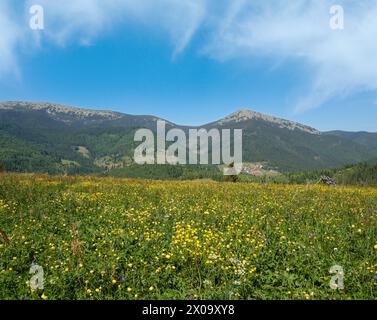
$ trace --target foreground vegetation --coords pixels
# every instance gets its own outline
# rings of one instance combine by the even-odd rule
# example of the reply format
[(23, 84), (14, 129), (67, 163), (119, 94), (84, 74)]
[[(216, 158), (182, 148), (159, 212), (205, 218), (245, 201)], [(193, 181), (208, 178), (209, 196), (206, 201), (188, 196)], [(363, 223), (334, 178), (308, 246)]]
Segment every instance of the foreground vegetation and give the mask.
[(288, 174), (287, 178), (290, 182), (299, 183), (312, 183), (320, 180), (321, 176), (329, 176), (332, 180), (338, 184), (343, 185), (370, 186), (377, 187), (377, 164), (375, 160), (373, 162), (367, 163), (367, 162), (351, 165), (344, 166), (340, 168), (301, 173), (299, 174)]
[[(0, 299), (376, 299), (377, 288), (377, 189), (292, 185), (212, 182), (208, 181), (174, 182), (140, 181), (109, 178), (69, 177), (65, 178), (29, 175), (1, 174), (0, 179), (0, 249)], [(29, 271), (33, 263), (43, 267), (45, 281), (43, 290), (32, 290), (29, 284), (30, 276)], [(328, 270), (334, 265), (342, 266), (345, 273), (343, 290), (332, 290), (329, 285), (332, 275)]]

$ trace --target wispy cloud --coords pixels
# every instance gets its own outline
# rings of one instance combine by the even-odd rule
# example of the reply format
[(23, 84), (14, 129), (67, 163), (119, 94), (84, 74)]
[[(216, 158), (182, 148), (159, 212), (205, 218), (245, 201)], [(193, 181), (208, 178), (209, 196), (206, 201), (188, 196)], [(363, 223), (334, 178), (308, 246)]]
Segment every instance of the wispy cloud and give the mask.
[(22, 32), (19, 26), (15, 21), (11, 7), (11, 1), (7, 0), (0, 1), (0, 78), (10, 74), (18, 74), (18, 68), (16, 54), (17, 49), (20, 42), (22, 38)]
[[(49, 40), (63, 46), (73, 42), (81, 44), (89, 43), (104, 33), (109, 32), (115, 26), (127, 21), (131, 20), (140, 24), (168, 34), (174, 45), (173, 52), (173, 56), (182, 52), (190, 42), (192, 37), (195, 33), (205, 17), (207, 0), (137, 0), (67, 0), (63, 1), (57, 0), (39, 0), (38, 3), (44, 7), (46, 14), (46, 28), (45, 33)], [(30, 6), (36, 1), (33, 0), (27, 0), (27, 5)]]
[[(338, 0), (337, 4), (343, 5), (345, 12), (345, 29), (336, 31), (329, 28), (330, 8), (334, 3), (329, 0), (277, 0), (273, 1), (257, 0), (108, 0), (38, 0), (45, 9), (46, 21), (46, 29), (43, 34), (44, 41), (53, 42), (60, 46), (73, 45), (89, 45), (125, 21), (130, 21), (166, 34), (172, 45), (172, 58), (176, 57), (186, 49), (197, 32), (203, 32), (202, 42), (200, 50), (210, 57), (222, 61), (246, 56), (252, 59), (267, 56), (276, 61), (287, 59), (296, 61), (305, 66), (308, 82), (307, 88), (297, 98), (295, 105), (296, 111), (301, 112), (321, 105), (330, 99), (359, 92), (377, 90), (377, 43), (375, 39), (377, 32), (377, 3), (373, 0), (354, 1), (350, 0)], [(12, 0), (2, 0), (0, 6), (0, 75), (17, 67), (18, 44), (26, 39), (32, 33), (23, 31), (28, 25), (23, 21), (12, 19)], [(33, 0), (24, 0), (25, 7), (35, 4)]]
[(278, 59), (284, 58), (293, 59), (306, 64), (311, 83), (309, 87), (296, 102), (296, 111), (302, 111), (319, 106), (329, 99), (354, 93), (363, 90), (377, 90), (377, 43), (374, 39), (377, 32), (377, 2), (365, 0), (361, 3), (350, 1), (340, 1), (345, 11), (345, 29), (341, 31), (329, 29), (329, 9), (333, 3), (329, 1), (307, 0), (285, 1), (279, 0), (271, 2), (255, 0), (244, 3), (238, 17), (232, 19), (233, 23), (227, 25), (227, 29), (218, 34), (208, 46), (206, 50), (212, 56), (223, 59), (228, 59), (248, 55), (252, 58), (260, 56), (267, 56)]
[[(105, 35), (123, 23), (131, 21), (151, 30), (167, 34), (172, 46), (172, 59), (183, 52), (202, 23), (206, 16), (206, 8), (208, 0), (105, 0), (64, 0), (23, 0), (15, 5), (15, 1), (7, 0), (1, 0), (0, 5), (0, 76), (11, 73), (15, 74), (17, 70), (17, 57), (21, 57), (20, 46), (27, 46), (31, 50), (37, 49), (46, 42), (62, 47), (71, 45), (90, 46), (100, 37)], [(41, 32), (32, 32), (29, 28), (29, 8), (37, 3), (44, 8), (45, 16), (45, 30)]]

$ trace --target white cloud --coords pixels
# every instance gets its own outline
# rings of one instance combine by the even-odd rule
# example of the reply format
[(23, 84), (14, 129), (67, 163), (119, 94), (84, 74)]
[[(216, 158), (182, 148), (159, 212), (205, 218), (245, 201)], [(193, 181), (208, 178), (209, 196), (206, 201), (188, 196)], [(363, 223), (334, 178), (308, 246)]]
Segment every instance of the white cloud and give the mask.
[[(173, 58), (183, 52), (189, 43), (205, 17), (207, 0), (84, 0), (24, 0), (16, 4), (11, 0), (0, 0), (0, 76), (11, 73), (15, 74), (17, 70), (17, 57), (22, 53), (20, 49), (26, 47), (28, 51), (35, 50), (47, 42), (63, 47), (70, 45), (90, 46), (101, 36), (107, 33), (120, 24), (131, 21), (151, 30), (168, 35), (173, 47), (172, 52)], [(42, 32), (32, 32), (29, 27), (29, 8), (37, 3), (44, 8), (45, 28)]]
[[(350, 0), (339, 0), (335, 2), (328, 0), (277, 0), (271, 1), (257, 0), (77, 0), (37, 0), (45, 9), (46, 20), (43, 41), (53, 42), (62, 46), (74, 44), (88, 46), (115, 27), (126, 21), (131, 21), (151, 30), (167, 35), (172, 45), (172, 57), (177, 56), (185, 50), (199, 30), (203, 33), (201, 51), (213, 58), (221, 60), (236, 59), (240, 56), (254, 58), (267, 56), (278, 61), (286, 59), (298, 61), (305, 66), (308, 80), (307, 91), (301, 93), (296, 102), (296, 110), (301, 111), (316, 107), (335, 97), (344, 96), (359, 92), (377, 90), (377, 43), (375, 39), (377, 32), (377, 3), (373, 0), (354, 1)], [(16, 59), (19, 43), (31, 40), (30, 32), (24, 32), (28, 25), (24, 21), (16, 23), (12, 20), (10, 0), (1, 0), (0, 9), (0, 74), (16, 68)], [(335, 4), (343, 5), (345, 13), (345, 28), (342, 32), (329, 29), (330, 6)], [(30, 7), (36, 1), (24, 0), (25, 7)]]
[(10, 1), (6, 0), (2, 0), (0, 3), (0, 78), (10, 74), (17, 75), (18, 73), (17, 61), (16, 52), (18, 45), (22, 37), (20, 28), (14, 21), (10, 5)]
[[(67, 0), (63, 1), (59, 0), (40, 0), (37, 2), (44, 7), (46, 16), (46, 28), (45, 33), (49, 40), (63, 46), (73, 41), (86, 44), (100, 35), (125, 21), (131, 20), (150, 28), (159, 29), (164, 32), (168, 33), (174, 45), (173, 55), (181, 53), (188, 44), (205, 16), (206, 0), (128, 0)], [(30, 6), (36, 1), (28, 0), (26, 5)]]
[(334, 3), (330, 1), (322, 0), (270, 1), (256, 0), (243, 3), (242, 10), (238, 10), (238, 16), (232, 18), (233, 23), (227, 25), (226, 31), (221, 31), (206, 48), (206, 52), (219, 59), (227, 59), (247, 55), (251, 58), (262, 56), (267, 56), (278, 59), (295, 59), (306, 65), (311, 84), (307, 91), (302, 93), (303, 98), (298, 98), (296, 105), (296, 111), (303, 111), (320, 105), (332, 98), (346, 95), (365, 90), (377, 90), (377, 44), (375, 40), (377, 33), (377, 2), (366, 0), (358, 2), (344, 0), (337, 3), (344, 5), (345, 15), (345, 27), (343, 31), (329, 29), (330, 8)]

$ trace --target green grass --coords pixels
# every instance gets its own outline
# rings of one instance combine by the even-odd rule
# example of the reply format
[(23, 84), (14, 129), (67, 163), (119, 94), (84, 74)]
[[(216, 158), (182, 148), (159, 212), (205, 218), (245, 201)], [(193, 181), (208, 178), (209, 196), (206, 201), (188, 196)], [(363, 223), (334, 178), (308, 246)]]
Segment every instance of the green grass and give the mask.
[[(372, 279), (377, 272), (377, 189), (312, 186), (224, 183), (197, 181), (187, 182), (126, 180), (110, 178), (69, 177), (65, 178), (31, 175), (2, 174), (0, 178), (0, 228), (9, 240), (0, 235), (0, 299), (104, 299), (376, 299), (377, 280)], [(31, 276), (29, 272), (32, 262), (44, 268), (44, 290), (31, 290), (29, 283)], [(332, 275), (328, 270), (334, 265), (342, 266), (345, 273), (343, 290), (332, 290), (329, 285)]]

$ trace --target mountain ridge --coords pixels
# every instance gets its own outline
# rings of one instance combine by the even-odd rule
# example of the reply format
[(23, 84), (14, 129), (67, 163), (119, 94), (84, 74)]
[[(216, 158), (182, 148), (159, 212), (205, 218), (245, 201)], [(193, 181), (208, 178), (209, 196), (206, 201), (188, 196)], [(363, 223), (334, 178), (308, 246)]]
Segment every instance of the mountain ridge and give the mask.
[[(142, 128), (156, 130), (156, 121), (162, 118), (148, 115), (131, 115), (119, 112), (79, 108), (50, 103), (14, 102), (0, 102), (0, 163), (9, 171), (75, 172), (84, 173), (99, 172), (127, 167), (132, 163), (134, 149), (139, 143), (133, 141), (135, 130)], [(328, 168), (365, 161), (377, 157), (377, 150), (374, 146), (373, 134), (364, 135), (355, 139), (353, 134), (330, 133), (322, 132), (305, 125), (247, 109), (241, 109), (219, 120), (200, 126), (183, 126), (167, 121), (167, 129), (174, 127), (183, 129), (194, 128), (243, 129), (243, 154), (245, 163), (263, 163), (272, 168), (281, 171), (297, 171)]]
[[(0, 101), (0, 110), (17, 110), (18, 108), (28, 110), (44, 110), (50, 114), (57, 113), (73, 114), (82, 117), (86, 117), (90, 118), (96, 116), (102, 117), (108, 120), (118, 120), (125, 116), (140, 117), (150, 117), (156, 120), (163, 120), (173, 125), (181, 127), (204, 127), (216, 123), (223, 125), (226, 123), (248, 121), (246, 120), (257, 119), (278, 124), (283, 128), (287, 128), (291, 130), (297, 129), (314, 134), (321, 134), (321, 131), (313, 127), (290, 120), (267, 114), (247, 108), (241, 108), (217, 120), (199, 125), (192, 126), (175, 123), (157, 116), (144, 114), (132, 114), (104, 109), (94, 109), (83, 107), (78, 107), (59, 103), (43, 102), (13, 101)], [(350, 131), (336, 130), (331, 131), (323, 131), (324, 133), (347, 132), (351, 133)], [(359, 131), (351, 131), (355, 133), (373, 133), (375, 132)]]
[[(57, 116), (59, 114), (63, 114), (68, 116), (77, 117), (77, 120), (105, 120), (120, 120), (125, 117), (147, 117), (156, 121), (162, 118), (150, 115), (133, 115), (121, 112), (118, 112), (110, 110), (100, 110), (78, 107), (55, 103), (43, 102), (12, 101), (4, 101), (0, 103), (0, 110), (6, 110), (15, 111), (19, 110), (32, 111), (44, 111), (49, 114), (53, 116)], [(64, 121), (64, 119), (57, 117), (58, 120)], [(170, 123), (170, 121), (166, 121)]]

